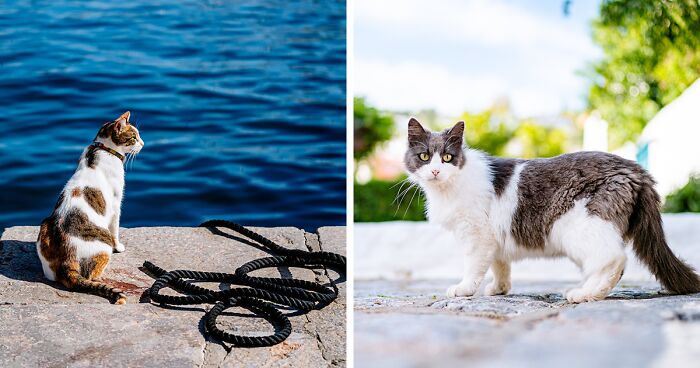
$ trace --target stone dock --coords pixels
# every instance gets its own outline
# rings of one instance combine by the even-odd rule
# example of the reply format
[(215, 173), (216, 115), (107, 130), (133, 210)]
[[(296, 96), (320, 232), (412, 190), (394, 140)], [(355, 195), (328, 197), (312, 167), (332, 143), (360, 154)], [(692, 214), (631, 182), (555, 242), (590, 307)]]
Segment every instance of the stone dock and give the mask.
[[(280, 268), (255, 271), (254, 276), (292, 277), (338, 285), (341, 294), (337, 300), (323, 309), (289, 317), (294, 330), (286, 341), (276, 346), (264, 348), (237, 348), (206, 337), (203, 326), (203, 314), (212, 305), (197, 305), (165, 308), (149, 302), (146, 291), (154, 280), (141, 267), (144, 261), (148, 260), (167, 270), (184, 269), (231, 272), (247, 261), (271, 255), (254, 243), (227, 229), (156, 227), (121, 229), (121, 240), (126, 246), (126, 252), (114, 255), (102, 278), (107, 283), (122, 288), (128, 296), (127, 305), (112, 305), (104, 298), (70, 291), (44, 279), (35, 244), (39, 227), (11, 227), (2, 232), (0, 249), (0, 366), (76, 367), (113, 366), (133, 367), (148, 366), (189, 367), (322, 367), (346, 365), (346, 305), (345, 276), (324, 268), (313, 270)], [(332, 251), (345, 255), (346, 249), (345, 227), (324, 227), (313, 233), (290, 227), (277, 228), (251, 228), (281, 245), (291, 248)], [(219, 326), (235, 334), (266, 335), (274, 330), (264, 319), (252, 317), (246, 309), (231, 308), (218, 319)], [(199, 284), (213, 289), (229, 287), (214, 283)]]
[[(578, 284), (582, 276), (569, 260), (529, 260), (513, 264), (513, 286), (508, 296), (477, 296), (447, 299), (445, 290), (460, 280), (462, 269), (462, 250), (447, 233), (426, 223), (394, 222), (396, 223), (356, 224), (354, 230), (355, 281), (354, 286), (354, 362), (357, 367), (587, 367), (639, 368), (652, 367), (700, 367), (700, 294), (676, 296), (664, 294), (652, 276), (630, 251), (624, 276), (610, 295), (603, 301), (575, 305), (566, 302), (561, 293)], [(664, 224), (668, 241), (675, 253), (700, 271), (700, 215), (664, 215)]]

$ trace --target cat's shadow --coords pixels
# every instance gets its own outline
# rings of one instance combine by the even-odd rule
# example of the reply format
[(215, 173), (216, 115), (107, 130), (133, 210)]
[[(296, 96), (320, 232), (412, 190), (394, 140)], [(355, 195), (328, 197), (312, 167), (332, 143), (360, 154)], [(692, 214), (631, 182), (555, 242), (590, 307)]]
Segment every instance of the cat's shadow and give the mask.
[(0, 243), (0, 275), (12, 280), (41, 283), (63, 291), (67, 290), (60, 284), (52, 282), (45, 278), (39, 258), (37, 254), (35, 242), (12, 240), (5, 240)]
[(0, 274), (10, 279), (24, 281), (34, 281), (38, 282), (43, 281), (44, 277), (42, 267), (36, 251), (36, 243), (32, 242), (12, 240), (0, 241)]

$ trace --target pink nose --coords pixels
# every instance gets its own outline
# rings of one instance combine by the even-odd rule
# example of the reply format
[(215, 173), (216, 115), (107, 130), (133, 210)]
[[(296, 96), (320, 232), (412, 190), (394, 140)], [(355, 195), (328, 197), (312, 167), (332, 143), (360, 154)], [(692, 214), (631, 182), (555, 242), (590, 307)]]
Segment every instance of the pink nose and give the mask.
[(434, 169), (430, 171), (432, 172), (432, 173), (436, 178), (440, 172), (438, 169)]

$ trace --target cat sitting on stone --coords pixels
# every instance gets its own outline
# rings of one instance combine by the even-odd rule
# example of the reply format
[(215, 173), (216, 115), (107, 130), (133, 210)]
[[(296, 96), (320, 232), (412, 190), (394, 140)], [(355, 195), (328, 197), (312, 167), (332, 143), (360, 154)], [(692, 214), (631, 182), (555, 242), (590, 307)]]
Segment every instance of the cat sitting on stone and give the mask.
[(128, 111), (115, 120), (104, 124), (96, 135), (92, 144), (83, 151), (76, 171), (67, 183), (60, 195), (52, 214), (42, 222), (37, 243), (37, 251), (46, 277), (50, 280), (59, 282), (69, 289), (77, 289), (108, 298), (116, 304), (123, 304), (127, 301), (121, 290), (97, 281), (107, 265), (113, 252), (122, 252), (126, 249), (119, 239), (119, 223), (124, 187), (124, 160), (126, 156), (138, 154), (144, 145), (137, 128), (129, 123), (130, 114)]
[(429, 219), (451, 232), (465, 248), (463, 280), (447, 290), (447, 297), (474, 295), (490, 266), (495, 278), (485, 289), (485, 295), (507, 294), (510, 289), (510, 265), (512, 261), (535, 257), (568, 257), (582, 270), (583, 283), (567, 291), (565, 296), (569, 302), (578, 303), (604, 299), (620, 279), (626, 263), (625, 244), (631, 242), (634, 252), (666, 289), (674, 293), (683, 294), (700, 292), (700, 280), (693, 269), (674, 255), (666, 242), (659, 210), (660, 201), (651, 175), (636, 163), (611, 154), (599, 152), (578, 152), (547, 159), (524, 160), (492, 157), (480, 151), (463, 147), (464, 123), (460, 122), (450, 129), (438, 133), (426, 131), (413, 117), (408, 124), (408, 146), (404, 160), (411, 181), (420, 185), (425, 194)]

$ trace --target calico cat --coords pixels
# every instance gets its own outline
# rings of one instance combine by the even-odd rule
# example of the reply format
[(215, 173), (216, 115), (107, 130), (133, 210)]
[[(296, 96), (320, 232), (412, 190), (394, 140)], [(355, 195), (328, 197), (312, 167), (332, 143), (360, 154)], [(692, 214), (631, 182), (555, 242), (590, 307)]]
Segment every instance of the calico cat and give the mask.
[(450, 129), (438, 133), (426, 131), (416, 119), (411, 118), (408, 124), (408, 148), (403, 159), (411, 181), (420, 185), (425, 194), (429, 220), (452, 232), (466, 248), (463, 280), (447, 290), (447, 297), (472, 296), (477, 290), (490, 266), (495, 278), (485, 289), (485, 295), (507, 294), (510, 289), (510, 262), (532, 257), (568, 257), (581, 269), (584, 280), (580, 285), (567, 291), (565, 296), (569, 302), (577, 303), (604, 299), (621, 278), (626, 262), (624, 245), (631, 240), (633, 250), (666, 289), (674, 293), (683, 294), (700, 292), (700, 280), (692, 268), (676, 257), (666, 243), (659, 209), (660, 199), (653, 187), (654, 179), (636, 163), (611, 154), (599, 152), (578, 152), (547, 159), (524, 160), (492, 157), (480, 151), (463, 147), (464, 123), (460, 121)]
[(37, 251), (46, 277), (50, 280), (59, 282), (69, 289), (77, 289), (108, 298), (116, 304), (123, 304), (127, 301), (121, 290), (96, 281), (107, 265), (113, 252), (122, 252), (126, 249), (119, 239), (119, 223), (124, 186), (124, 160), (126, 156), (138, 154), (144, 145), (137, 128), (129, 123), (130, 113), (127, 111), (114, 121), (106, 123), (101, 127), (92, 144), (83, 151), (76, 171), (67, 183), (60, 195), (52, 214), (42, 222), (37, 243)]

